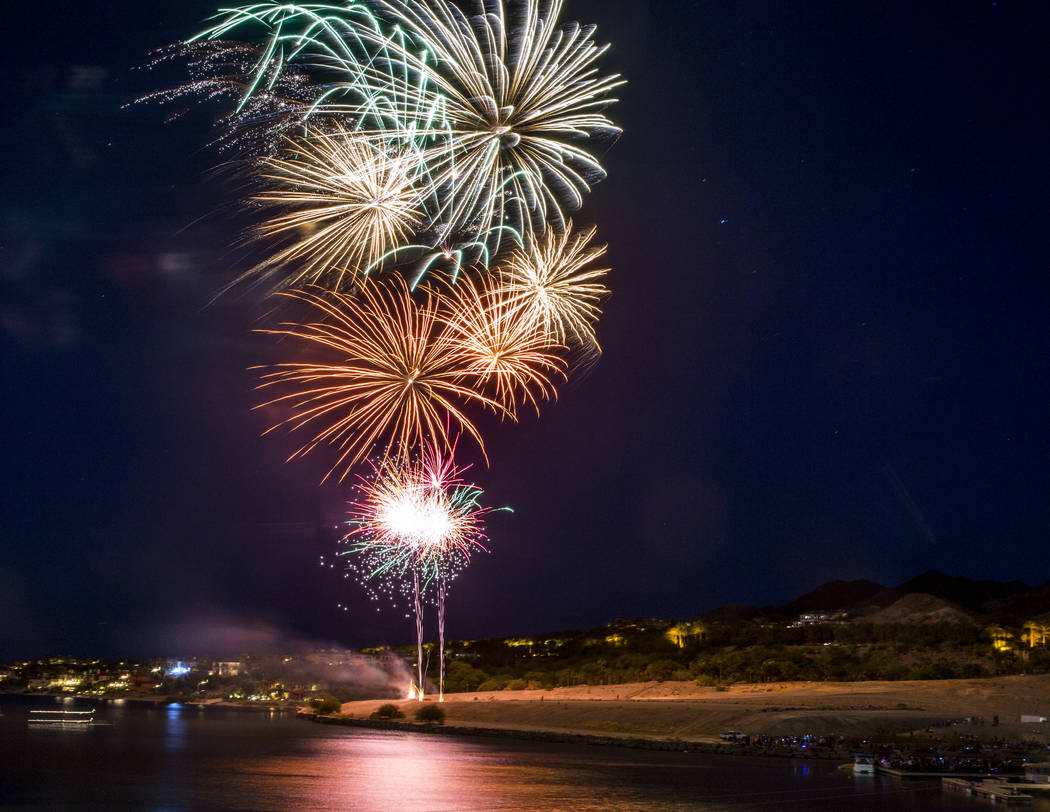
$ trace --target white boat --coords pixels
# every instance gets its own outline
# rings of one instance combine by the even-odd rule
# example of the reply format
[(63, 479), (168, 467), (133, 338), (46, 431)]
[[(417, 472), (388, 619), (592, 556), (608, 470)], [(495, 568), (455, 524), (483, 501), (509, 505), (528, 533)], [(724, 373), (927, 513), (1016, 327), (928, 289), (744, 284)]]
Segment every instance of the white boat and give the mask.
[(30, 710), (28, 724), (34, 726), (48, 726), (79, 727), (92, 725), (94, 721), (94, 709), (85, 711), (53, 710)]
[(854, 775), (875, 775), (875, 769), (874, 756), (867, 754), (855, 754), (855, 758), (853, 768)]

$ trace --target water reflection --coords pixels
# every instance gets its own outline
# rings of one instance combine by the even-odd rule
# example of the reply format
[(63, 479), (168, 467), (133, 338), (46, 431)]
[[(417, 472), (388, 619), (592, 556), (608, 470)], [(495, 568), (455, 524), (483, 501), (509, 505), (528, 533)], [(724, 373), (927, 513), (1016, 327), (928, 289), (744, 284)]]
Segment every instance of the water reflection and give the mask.
[(178, 703), (171, 703), (166, 707), (165, 718), (165, 749), (170, 751), (181, 750), (186, 746), (186, 721), (183, 715), (184, 707)]
[(763, 760), (376, 731), (315, 725), (284, 714), (178, 706), (100, 705), (95, 715), (113, 724), (92, 728), (87, 736), (32, 736), (27, 733), (28, 706), (11, 708), (6, 698), (0, 725), (0, 803), (11, 806), (182, 809), (321, 810), (346, 809), (442, 812), (446, 810), (710, 810), (836, 809), (972, 810), (969, 799), (940, 795), (939, 787), (893, 784), (880, 777), (854, 782), (834, 762)]

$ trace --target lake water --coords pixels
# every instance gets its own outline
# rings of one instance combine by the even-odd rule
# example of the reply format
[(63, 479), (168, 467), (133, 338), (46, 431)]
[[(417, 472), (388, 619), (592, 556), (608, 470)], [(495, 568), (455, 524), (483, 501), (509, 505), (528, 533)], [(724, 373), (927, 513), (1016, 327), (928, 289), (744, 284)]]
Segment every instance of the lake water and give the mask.
[[(938, 784), (898, 782), (882, 778), (852, 779), (836, 769), (835, 762), (760, 759), (376, 731), (311, 724), (287, 714), (258, 711), (66, 701), (0, 696), (0, 809), (56, 808), (180, 810), (414, 810), (434, 812), (449, 810), (987, 810), (989, 805), (957, 795), (941, 795)], [(30, 707), (76, 709), (97, 708), (95, 719), (107, 723), (82, 730), (28, 728), (26, 721)]]

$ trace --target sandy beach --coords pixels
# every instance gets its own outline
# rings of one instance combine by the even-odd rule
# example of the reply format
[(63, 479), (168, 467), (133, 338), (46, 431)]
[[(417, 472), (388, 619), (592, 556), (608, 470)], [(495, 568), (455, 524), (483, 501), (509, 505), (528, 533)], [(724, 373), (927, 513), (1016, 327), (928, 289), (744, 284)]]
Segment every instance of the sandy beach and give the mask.
[[(642, 737), (716, 743), (721, 732), (732, 730), (776, 736), (809, 733), (815, 735), (870, 736), (923, 729), (948, 719), (984, 717), (983, 727), (979, 722), (955, 728), (960, 732), (978, 732), (1005, 737), (1022, 736), (1046, 741), (1050, 725), (1020, 725), (1021, 714), (1050, 715), (1050, 675), (955, 680), (835, 683), (782, 683), (733, 686), (724, 690), (697, 686), (690, 682), (652, 682), (602, 686), (581, 686), (549, 690), (505, 691), (450, 694), (445, 697), (446, 724), (482, 728)], [(341, 709), (356, 718), (365, 718), (387, 700), (348, 702)], [(396, 702), (410, 719), (418, 705), (414, 699)], [(992, 726), (995, 715), (1001, 720), (998, 728)]]

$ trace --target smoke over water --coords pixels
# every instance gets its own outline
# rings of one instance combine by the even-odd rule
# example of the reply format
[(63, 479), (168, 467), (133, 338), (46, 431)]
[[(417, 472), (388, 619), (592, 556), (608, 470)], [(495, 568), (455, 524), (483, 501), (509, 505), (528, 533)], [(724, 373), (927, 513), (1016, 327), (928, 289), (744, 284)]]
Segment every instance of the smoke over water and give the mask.
[(213, 617), (175, 623), (157, 630), (148, 647), (148, 656), (185, 659), (204, 658), (244, 663), (245, 671), (261, 673), (290, 685), (317, 686), (318, 690), (332, 693), (344, 701), (367, 698), (401, 698), (412, 679), (410, 670), (402, 660), (390, 651), (357, 652), (330, 641), (310, 640), (263, 622), (241, 622)]

